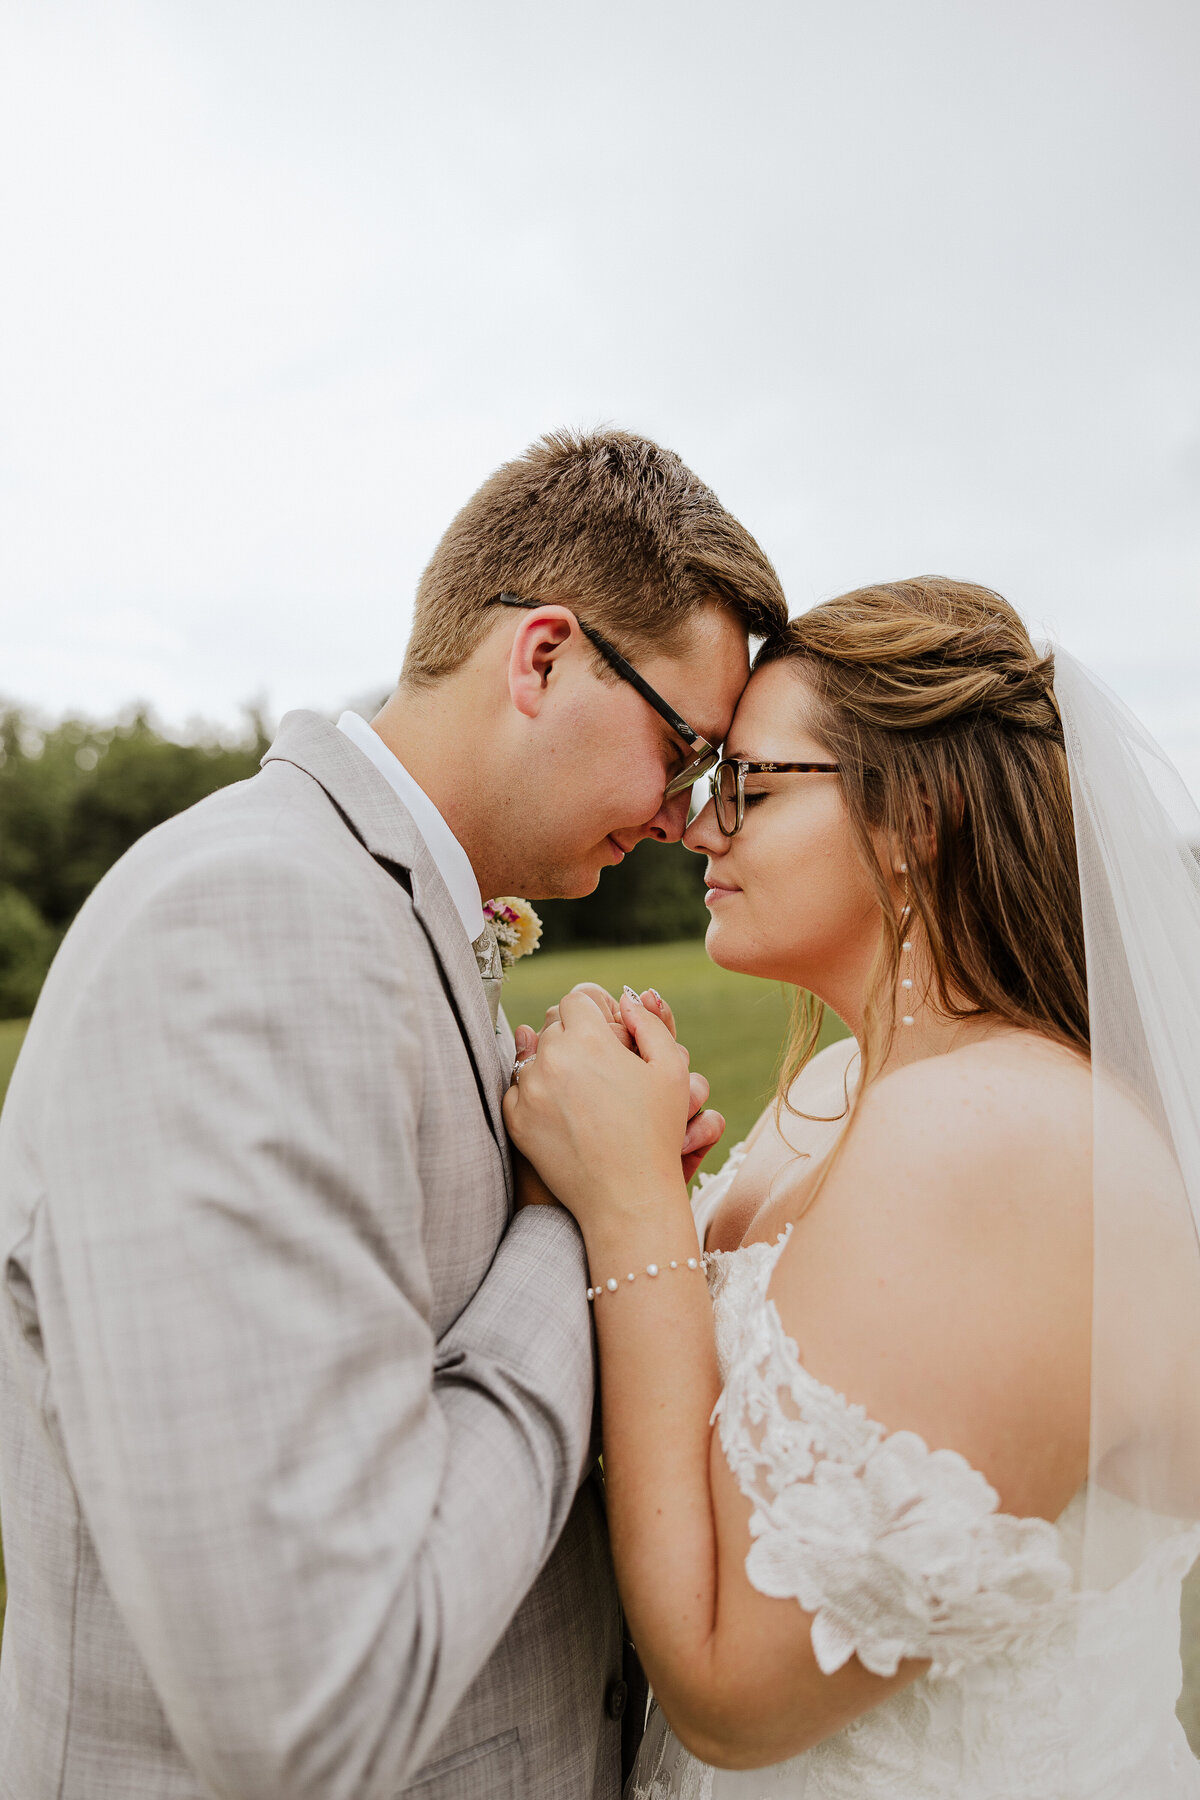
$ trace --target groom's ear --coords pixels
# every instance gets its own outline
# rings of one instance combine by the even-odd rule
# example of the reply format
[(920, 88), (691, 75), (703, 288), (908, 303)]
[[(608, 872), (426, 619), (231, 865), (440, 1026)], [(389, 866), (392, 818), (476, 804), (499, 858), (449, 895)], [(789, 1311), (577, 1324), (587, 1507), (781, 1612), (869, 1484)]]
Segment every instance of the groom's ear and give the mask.
[(539, 713), (546, 699), (551, 679), (565, 652), (569, 651), (573, 640), (582, 637), (575, 616), (564, 606), (545, 606), (530, 612), (520, 619), (512, 641), (507, 670), (508, 688), (513, 705), (521, 714), (532, 718)]

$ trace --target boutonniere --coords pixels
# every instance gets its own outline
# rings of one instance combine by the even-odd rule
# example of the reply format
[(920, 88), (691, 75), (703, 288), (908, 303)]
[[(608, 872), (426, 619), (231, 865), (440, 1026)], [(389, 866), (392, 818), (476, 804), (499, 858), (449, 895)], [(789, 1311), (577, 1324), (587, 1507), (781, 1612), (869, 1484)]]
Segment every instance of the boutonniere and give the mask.
[(537, 913), (527, 900), (513, 896), (493, 898), (486, 902), (483, 909), (485, 918), (492, 924), (498, 944), (502, 968), (506, 974), (516, 961), (537, 949), (542, 935), (542, 923)]

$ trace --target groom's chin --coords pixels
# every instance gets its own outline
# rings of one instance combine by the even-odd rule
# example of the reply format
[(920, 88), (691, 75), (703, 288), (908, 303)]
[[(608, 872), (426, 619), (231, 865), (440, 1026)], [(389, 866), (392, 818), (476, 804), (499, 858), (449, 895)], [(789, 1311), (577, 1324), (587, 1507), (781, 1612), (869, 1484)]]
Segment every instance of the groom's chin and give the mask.
[(577, 899), (585, 897), (595, 892), (599, 884), (601, 870), (597, 868), (589, 871), (578, 871), (568, 876), (564, 874), (560, 885), (556, 887), (553, 897), (564, 899)]
[(603, 864), (589, 860), (586, 864), (540, 870), (535, 883), (529, 884), (524, 891), (532, 901), (556, 899), (578, 899), (594, 893), (598, 885)]
[(580, 899), (595, 892), (604, 869), (621, 864), (627, 854), (610, 836), (598, 843), (582, 847), (573, 852), (565, 847), (557, 849), (539, 847), (540, 854), (530, 854), (525, 884), (514, 889), (530, 899)]

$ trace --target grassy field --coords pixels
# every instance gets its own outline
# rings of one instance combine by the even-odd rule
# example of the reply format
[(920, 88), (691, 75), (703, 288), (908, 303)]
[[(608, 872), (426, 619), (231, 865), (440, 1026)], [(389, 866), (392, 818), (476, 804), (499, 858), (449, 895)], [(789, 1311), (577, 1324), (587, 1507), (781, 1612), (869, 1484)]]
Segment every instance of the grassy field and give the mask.
[[(787, 1019), (787, 1002), (778, 988), (715, 968), (706, 958), (701, 943), (538, 954), (517, 965), (505, 987), (505, 1009), (510, 1021), (540, 1027), (545, 1009), (581, 979), (596, 980), (615, 993), (627, 982), (640, 991), (653, 985), (669, 1000), (676, 1013), (680, 1038), (690, 1046), (693, 1066), (705, 1072), (712, 1084), (712, 1103), (727, 1116), (726, 1144), (730, 1146), (746, 1134), (774, 1089), (775, 1073)], [(1184, 1636), (1187, 1677), (1181, 1712), (1195, 1748), (1200, 1754), (1200, 1569), (1185, 1591)], [(0, 1021), (0, 1103), (24, 1033), (23, 1022)], [(822, 1041), (829, 1042), (844, 1032), (839, 1020), (828, 1018)], [(726, 1151), (718, 1145), (705, 1166), (718, 1166)], [(4, 1578), (0, 1552), (0, 1631), (3, 1622)]]

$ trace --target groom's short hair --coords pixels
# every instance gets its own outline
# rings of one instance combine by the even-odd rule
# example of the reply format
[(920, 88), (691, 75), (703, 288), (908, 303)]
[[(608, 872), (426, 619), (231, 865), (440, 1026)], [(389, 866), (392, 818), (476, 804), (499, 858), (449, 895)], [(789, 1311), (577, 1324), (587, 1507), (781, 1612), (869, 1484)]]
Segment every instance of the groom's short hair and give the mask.
[(563, 430), (549, 434), (493, 473), (449, 525), (421, 578), (402, 679), (410, 687), (430, 684), (467, 661), (498, 615), (491, 603), (502, 591), (527, 600), (567, 604), (626, 651), (679, 649), (692, 616), (713, 601), (738, 618), (749, 635), (772, 642), (787, 625), (787, 607), (776, 572), (752, 536), (674, 453), (645, 438), (610, 430), (582, 434)]

